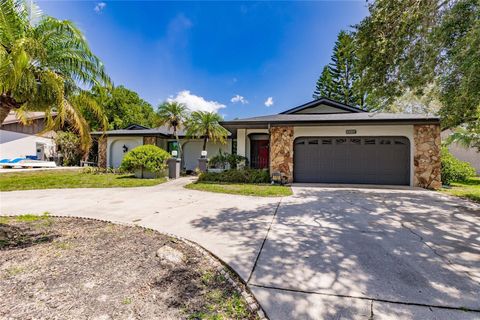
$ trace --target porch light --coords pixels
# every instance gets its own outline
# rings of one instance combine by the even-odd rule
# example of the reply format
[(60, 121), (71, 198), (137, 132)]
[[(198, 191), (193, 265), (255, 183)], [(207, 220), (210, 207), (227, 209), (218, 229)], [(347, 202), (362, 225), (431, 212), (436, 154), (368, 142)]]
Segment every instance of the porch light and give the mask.
[(202, 158), (206, 158), (207, 156), (207, 151), (206, 150), (202, 150), (201, 152), (201, 156)]
[(128, 151), (128, 147), (125, 145), (124, 144), (122, 148), (124, 153), (126, 153)]
[(178, 155), (178, 151), (176, 150), (172, 150), (171, 153), (173, 157), (177, 157)]

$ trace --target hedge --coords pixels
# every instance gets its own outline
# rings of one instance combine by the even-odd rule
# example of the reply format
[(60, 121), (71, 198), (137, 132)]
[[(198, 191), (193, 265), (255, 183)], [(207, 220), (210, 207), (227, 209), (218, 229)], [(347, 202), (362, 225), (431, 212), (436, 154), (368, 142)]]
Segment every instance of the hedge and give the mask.
[(203, 182), (213, 182), (244, 183), (270, 183), (270, 176), (268, 170), (254, 169), (250, 169), (246, 168), (244, 169), (232, 169), (221, 172), (209, 172), (200, 174), (198, 181)]
[(445, 185), (449, 185), (453, 182), (461, 182), (467, 180), (467, 179), (476, 175), (476, 171), (468, 162), (464, 162), (456, 158), (450, 153), (446, 147), (443, 147), (441, 151), (441, 173), (442, 183)]

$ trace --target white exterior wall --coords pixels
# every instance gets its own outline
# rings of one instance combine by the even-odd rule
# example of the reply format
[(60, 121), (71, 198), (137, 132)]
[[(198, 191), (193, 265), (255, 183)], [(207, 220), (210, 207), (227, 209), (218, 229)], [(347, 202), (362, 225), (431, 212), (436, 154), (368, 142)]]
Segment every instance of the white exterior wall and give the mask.
[(123, 151), (123, 146), (125, 145), (129, 151), (138, 146), (143, 144), (143, 136), (133, 136), (123, 137), (111, 136), (107, 138), (107, 167), (118, 168), (120, 165), (122, 160), (125, 155)]
[[(181, 140), (184, 155), (185, 169), (188, 170), (195, 170), (198, 166), (198, 159), (200, 158), (203, 145), (203, 140), (198, 140)], [(207, 158), (210, 158), (218, 154), (219, 148), (222, 152), (231, 153), (232, 151), (232, 140), (228, 139), (226, 144), (207, 142)], [(174, 141), (173, 139), (169, 141)]]
[(269, 134), (269, 133), (268, 129), (238, 129), (237, 132), (237, 154), (243, 156), (248, 158), (246, 159), (250, 159), (250, 139), (247, 137), (251, 134)]
[(55, 151), (55, 144), (53, 139), (39, 136), (4, 130), (0, 130), (0, 159), (11, 159), (20, 157), (24, 157), (28, 155), (37, 155), (37, 143), (45, 145), (45, 156), (52, 156)]
[[(400, 136), (408, 138), (410, 142), (410, 185), (413, 186), (414, 176), (414, 150), (413, 125), (380, 125), (376, 126), (364, 125), (350, 125), (348, 126), (323, 126), (301, 127), (294, 127), (294, 139), (299, 137), (320, 136), (344, 136), (348, 137), (361, 136)], [(346, 134), (346, 129), (355, 129), (357, 134)]]
[[(108, 167), (117, 168), (119, 167), (125, 155), (123, 151), (123, 146), (126, 145), (129, 151), (138, 146), (143, 144), (143, 136), (123, 136), (119, 137), (111, 136), (107, 138), (107, 163)], [(183, 148), (185, 165), (187, 170), (194, 170), (198, 165), (198, 159), (200, 158), (203, 145), (203, 140), (197, 140), (199, 139), (191, 140), (192, 139), (186, 140), (180, 139)], [(223, 152), (231, 153), (232, 144), (232, 140), (228, 139), (226, 144), (215, 143), (207, 142), (207, 149), (208, 157), (212, 157), (217, 154), (220, 148)], [(167, 151), (167, 141), (176, 141), (172, 139), (167, 140), (161, 139), (157, 145), (161, 148)]]

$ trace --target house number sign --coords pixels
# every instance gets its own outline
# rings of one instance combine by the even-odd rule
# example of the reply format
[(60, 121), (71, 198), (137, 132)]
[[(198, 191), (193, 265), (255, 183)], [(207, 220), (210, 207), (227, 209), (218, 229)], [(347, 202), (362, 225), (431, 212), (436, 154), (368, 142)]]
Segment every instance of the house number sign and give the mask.
[(357, 130), (355, 129), (347, 129), (346, 132), (346, 134), (356, 134), (357, 132)]

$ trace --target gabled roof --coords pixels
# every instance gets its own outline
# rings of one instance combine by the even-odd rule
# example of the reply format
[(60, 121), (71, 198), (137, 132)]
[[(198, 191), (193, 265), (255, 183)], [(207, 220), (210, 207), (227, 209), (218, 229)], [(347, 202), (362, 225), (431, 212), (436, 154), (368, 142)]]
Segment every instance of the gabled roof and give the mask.
[(135, 130), (150, 129), (149, 127), (144, 126), (137, 124), (132, 124), (128, 126), (123, 130)]
[(320, 98), (301, 105), (282, 112), (279, 114), (293, 114), (303, 110), (316, 107), (320, 105), (325, 105), (333, 108), (340, 109), (339, 113), (345, 111), (354, 113), (367, 112), (359, 108), (338, 102), (325, 97)]

